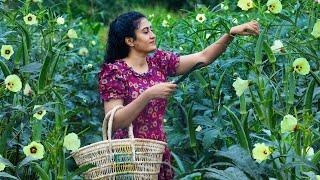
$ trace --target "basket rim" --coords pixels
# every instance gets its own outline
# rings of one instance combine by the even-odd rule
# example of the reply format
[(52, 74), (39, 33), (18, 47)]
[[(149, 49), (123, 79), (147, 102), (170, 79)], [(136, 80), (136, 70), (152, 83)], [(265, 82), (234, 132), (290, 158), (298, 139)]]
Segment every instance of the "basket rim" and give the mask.
[[(95, 146), (102, 144), (109, 143), (109, 140), (104, 140), (102, 141), (96, 142), (86, 146), (80, 148), (76, 151), (75, 152), (71, 152), (72, 157), (73, 156), (76, 155), (82, 151)], [(164, 145), (166, 146), (167, 144), (166, 142), (152, 139), (138, 138), (134, 138), (131, 140), (138, 141), (143, 141), (157, 144)], [(125, 139), (112, 139), (111, 141), (115, 143), (125, 141), (129, 141), (132, 139), (127, 138)]]

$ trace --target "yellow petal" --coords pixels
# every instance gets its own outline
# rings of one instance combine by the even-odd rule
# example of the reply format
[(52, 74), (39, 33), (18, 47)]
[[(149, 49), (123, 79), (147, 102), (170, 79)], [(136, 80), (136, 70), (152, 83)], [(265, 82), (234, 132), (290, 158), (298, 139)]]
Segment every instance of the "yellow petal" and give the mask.
[(46, 114), (46, 110), (44, 108), (43, 109), (41, 105), (35, 105), (33, 109), (34, 110), (38, 108), (40, 108), (40, 110), (33, 114), (33, 117), (39, 120), (42, 120), (43, 116)]
[(320, 19), (317, 19), (317, 21), (314, 25), (313, 30), (311, 33), (311, 36), (312, 34), (315, 38), (319, 38), (320, 36)]
[(23, 17), (25, 18), (23, 18), (25, 23), (28, 25), (34, 25), (38, 24), (37, 17), (34, 15), (30, 13), (27, 15)]
[(240, 96), (244, 93), (244, 92), (249, 86), (249, 81), (247, 80), (243, 80), (239, 77), (238, 77), (235, 82), (234, 82), (232, 86), (233, 86), (235, 90), (237, 95)]
[(285, 116), (284, 116), (283, 120), (281, 122), (281, 133), (289, 132), (293, 132), (295, 129), (297, 125), (297, 119), (293, 116), (289, 114)]
[(67, 36), (71, 39), (78, 38), (78, 36), (75, 30), (73, 29), (69, 29), (67, 33)]
[(64, 137), (64, 139), (63, 146), (68, 150), (75, 151), (79, 149), (81, 144), (80, 139), (79, 139), (77, 134), (73, 133), (70, 133)]
[(260, 163), (265, 160), (268, 159), (268, 158), (271, 153), (271, 152), (268, 146), (267, 146), (263, 143), (258, 143), (253, 146), (255, 146), (252, 151), (252, 155), (255, 160)]
[(197, 14), (196, 19), (198, 22), (203, 23), (206, 19), (205, 14)]
[(23, 151), (26, 156), (30, 156), (36, 159), (42, 159), (44, 155), (45, 151), (44, 150), (44, 146), (40, 143), (38, 143), (34, 141), (29, 144), (29, 145), (24, 147), (23, 150)]
[(310, 71), (310, 66), (308, 62), (305, 58), (297, 58), (293, 63), (293, 65), (294, 71), (302, 75), (307, 75)]
[(16, 92), (20, 91), (22, 88), (22, 83), (20, 79), (17, 75), (13, 74), (8, 76), (7, 76), (5, 80), (6, 89), (10, 90), (8, 91)]
[(239, 0), (237, 4), (237, 6), (241, 8), (242, 10), (246, 11), (252, 8), (253, 8), (253, 1), (251, 0)]
[(13, 55), (14, 51), (12, 46), (10, 45), (2, 45), (1, 50), (1, 56), (7, 60), (9, 60), (12, 55)]
[(281, 12), (282, 10), (282, 5), (280, 1), (278, 0), (268, 0), (267, 5), (267, 7), (270, 12), (274, 14), (277, 14)]

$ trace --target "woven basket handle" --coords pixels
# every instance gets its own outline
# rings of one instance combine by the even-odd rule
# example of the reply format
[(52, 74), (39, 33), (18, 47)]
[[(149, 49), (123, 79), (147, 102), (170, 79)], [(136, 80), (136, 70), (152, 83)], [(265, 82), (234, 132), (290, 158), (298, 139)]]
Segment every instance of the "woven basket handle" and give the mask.
[[(105, 117), (103, 121), (102, 132), (103, 136), (103, 140), (111, 140), (112, 138), (112, 126), (114, 118), (116, 111), (124, 107), (121, 105), (117, 105), (105, 115)], [(133, 139), (134, 138), (132, 122), (129, 127), (128, 136)]]

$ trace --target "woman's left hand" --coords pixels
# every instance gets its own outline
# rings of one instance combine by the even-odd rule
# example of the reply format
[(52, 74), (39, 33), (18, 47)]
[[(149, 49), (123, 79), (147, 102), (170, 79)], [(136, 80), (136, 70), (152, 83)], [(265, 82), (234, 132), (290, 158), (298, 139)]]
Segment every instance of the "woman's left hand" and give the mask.
[(230, 34), (233, 35), (259, 35), (259, 23), (256, 21), (255, 20), (242, 24), (235, 26), (230, 29)]

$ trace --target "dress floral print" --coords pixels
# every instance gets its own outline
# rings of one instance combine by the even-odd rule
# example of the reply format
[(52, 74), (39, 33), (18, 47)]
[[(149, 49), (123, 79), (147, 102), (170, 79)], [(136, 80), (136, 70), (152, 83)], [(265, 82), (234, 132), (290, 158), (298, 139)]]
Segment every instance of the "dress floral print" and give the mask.
[[(167, 52), (157, 49), (152, 56), (147, 56), (146, 59), (148, 66), (148, 72), (139, 74), (130, 67), (121, 59), (117, 60), (112, 64), (103, 64), (99, 76), (100, 94), (102, 101), (107, 101), (111, 99), (124, 99), (124, 106), (128, 104), (138, 97), (143, 91), (152, 86), (161, 82), (166, 82), (168, 76), (174, 76), (176, 73), (176, 69), (179, 64), (179, 55), (171, 52)], [(167, 103), (166, 99), (157, 98), (150, 100), (146, 107), (144, 109), (132, 123), (133, 125), (134, 136), (138, 138), (145, 138), (166, 141), (166, 138), (163, 125), (163, 117)], [(158, 179), (168, 180), (173, 178), (173, 171), (168, 165), (162, 165), (161, 168)], [(127, 129), (119, 129), (113, 134), (115, 139), (127, 137)], [(169, 149), (167, 147), (163, 156), (163, 161), (170, 164), (171, 158)]]

